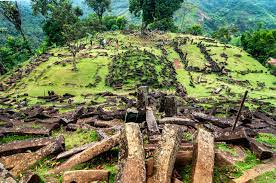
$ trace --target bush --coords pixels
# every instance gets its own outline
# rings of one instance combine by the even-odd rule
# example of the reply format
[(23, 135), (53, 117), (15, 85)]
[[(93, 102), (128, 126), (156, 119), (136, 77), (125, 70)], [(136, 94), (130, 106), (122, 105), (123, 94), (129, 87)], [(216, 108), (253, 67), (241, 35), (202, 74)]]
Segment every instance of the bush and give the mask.
[(194, 35), (198, 36), (196, 35), (202, 35), (203, 33), (203, 29), (201, 25), (194, 25), (188, 29), (188, 33)]

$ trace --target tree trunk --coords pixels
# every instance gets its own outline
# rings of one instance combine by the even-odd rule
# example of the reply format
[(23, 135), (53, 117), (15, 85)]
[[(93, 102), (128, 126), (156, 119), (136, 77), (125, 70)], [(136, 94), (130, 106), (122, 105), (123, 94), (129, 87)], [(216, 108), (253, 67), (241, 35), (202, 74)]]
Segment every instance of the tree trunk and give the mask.
[(19, 31), (24, 41), (25, 43), (26, 41), (27, 47), (27, 48), (30, 54), (32, 55), (33, 53), (31, 48), (29, 44), (29, 42), (26, 37), (21, 27), (19, 30)]
[(56, 174), (69, 169), (73, 167), (78, 164), (85, 162), (95, 157), (100, 154), (109, 150), (115, 146), (118, 145), (120, 136), (120, 133), (118, 133), (108, 138), (96, 143), (91, 147), (73, 156), (69, 159), (53, 170), (49, 171), (48, 173), (52, 174)]
[(139, 183), (144, 183), (146, 180), (145, 156), (145, 154), (143, 146), (143, 140), (139, 125), (134, 123), (128, 123), (125, 125), (125, 129), (122, 135), (120, 145), (122, 149), (121, 148), (120, 157), (120, 161), (119, 170), (117, 176), (116, 175), (117, 182), (122, 183), (134, 182)]
[(76, 60), (76, 53), (73, 53), (73, 71), (77, 71)]
[(214, 161), (215, 157), (214, 139), (213, 135), (209, 132), (203, 129), (199, 128), (198, 132), (194, 146), (193, 155), (193, 161), (192, 182), (195, 183), (209, 183), (213, 182)]
[(175, 161), (176, 159), (176, 155), (178, 151), (180, 143), (182, 136), (182, 131), (179, 125), (165, 125), (165, 127), (162, 133), (162, 138), (159, 147), (156, 152), (154, 158), (154, 162), (155, 168), (153, 177), (154, 183), (170, 183)]

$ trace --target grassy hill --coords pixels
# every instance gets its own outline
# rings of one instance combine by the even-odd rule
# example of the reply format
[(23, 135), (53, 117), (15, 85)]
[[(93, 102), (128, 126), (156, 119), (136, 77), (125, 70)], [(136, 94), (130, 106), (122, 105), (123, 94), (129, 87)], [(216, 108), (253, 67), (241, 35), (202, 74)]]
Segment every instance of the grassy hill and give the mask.
[[(47, 91), (53, 91), (59, 95), (63, 95), (67, 93), (74, 95), (73, 102), (75, 105), (82, 104), (90, 105), (92, 101), (103, 102), (104, 98), (98, 97), (97, 93), (108, 91), (119, 94), (126, 95), (130, 92), (135, 91), (137, 85), (148, 85), (154, 90), (162, 90), (168, 92), (187, 92), (187, 97), (199, 100), (203, 106), (213, 105), (209, 101), (220, 101), (229, 100), (238, 102), (245, 91), (249, 89), (249, 101), (245, 104), (254, 108), (260, 106), (260, 104), (267, 104), (262, 108), (271, 107), (275, 107), (276, 102), (275, 85), (275, 77), (270, 74), (267, 69), (254, 59), (247, 53), (239, 48), (219, 43), (215, 40), (207, 38), (181, 34), (155, 34), (144, 38), (135, 33), (131, 34), (125, 34), (117, 32), (109, 32), (98, 35), (95, 39), (92, 47), (88, 44), (77, 56), (77, 65), (78, 71), (72, 71), (72, 58), (66, 47), (50, 49), (48, 56), (43, 55), (37, 58), (33, 58), (21, 66), (14, 72), (0, 77), (1, 84), (5, 91), (0, 93), (1, 98), (11, 99), (10, 101), (0, 102), (2, 107), (16, 106), (23, 101), (27, 101), (30, 106), (36, 104), (62, 106), (68, 103), (68, 101), (58, 102), (47, 102), (39, 97), (47, 95)], [(103, 37), (111, 43), (104, 48), (99, 47), (99, 41)], [(117, 50), (115, 40), (119, 39), (119, 46)], [(86, 43), (85, 38), (81, 42)]]

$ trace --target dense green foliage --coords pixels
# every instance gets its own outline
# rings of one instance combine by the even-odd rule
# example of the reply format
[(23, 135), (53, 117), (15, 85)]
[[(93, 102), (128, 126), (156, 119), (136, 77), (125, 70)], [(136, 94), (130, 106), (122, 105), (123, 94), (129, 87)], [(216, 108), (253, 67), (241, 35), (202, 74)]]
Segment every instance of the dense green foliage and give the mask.
[(99, 22), (102, 23), (103, 14), (109, 9), (110, 9), (111, 1), (112, 0), (85, 0), (85, 1), (89, 7), (93, 9), (94, 13), (95, 12), (99, 19)]
[(202, 35), (203, 33), (203, 29), (201, 25), (196, 25), (198, 24), (194, 25), (188, 29), (187, 33), (189, 33), (193, 35)]
[(1, 73), (0, 71), (0, 74), (4, 74), (2, 72), (5, 71), (6, 71), (12, 68), (16, 65), (24, 61), (25, 61), (31, 56), (28, 49), (28, 43), (22, 39), (18, 39), (13, 37), (8, 37), (7, 40), (7, 42), (3, 45), (0, 46), (0, 63), (4, 69)]
[(242, 45), (244, 49), (256, 58), (263, 64), (265, 64), (269, 57), (271, 57), (276, 58), (276, 29), (272, 29), (274, 30), (260, 30), (253, 32), (247, 32), (242, 35), (241, 40)]
[(30, 54), (31, 53), (32, 53), (31, 47), (29, 45), (25, 35), (23, 31), (22, 24), (22, 20), (21, 15), (17, 1), (13, 2), (5, 1), (1, 1), (0, 4), (0, 14), (8, 21), (13, 24), (15, 28), (19, 33), (22, 37), (25, 42), (26, 42), (27, 48)]
[(69, 26), (74, 24), (78, 22), (79, 20), (79, 16), (83, 15), (82, 14), (79, 9), (80, 8), (75, 8), (73, 7), (71, 2), (70, 2), (66, 0), (64, 1), (60, 1), (60, 3), (53, 5), (55, 6), (50, 6), (49, 11), (49, 12), (43, 25), (43, 30), (45, 33), (47, 37), (45, 38), (47, 39), (49, 44), (53, 44), (62, 45), (65, 43), (65, 37), (63, 34), (65, 31), (66, 26)]
[(212, 37), (219, 40), (224, 43), (229, 43), (231, 41), (232, 37), (232, 35), (233, 35), (238, 31), (234, 28), (225, 28), (223, 27), (212, 33)]
[(146, 28), (149, 24), (154, 23), (153, 28), (155, 28), (163, 30), (169, 30), (170, 28), (173, 24), (173, 16), (174, 12), (180, 8), (183, 1), (184, 0), (165, 0), (167, 1), (159, 0), (130, 0), (129, 3), (129, 8), (130, 12), (134, 14), (136, 16), (140, 16), (141, 14), (142, 20), (142, 30)]

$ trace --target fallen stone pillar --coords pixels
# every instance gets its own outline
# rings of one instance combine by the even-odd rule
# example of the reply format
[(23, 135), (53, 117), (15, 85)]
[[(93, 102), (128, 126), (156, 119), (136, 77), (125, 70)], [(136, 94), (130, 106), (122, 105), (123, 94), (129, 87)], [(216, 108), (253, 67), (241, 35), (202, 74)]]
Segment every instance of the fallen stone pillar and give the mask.
[(97, 182), (108, 182), (109, 180), (109, 172), (105, 170), (78, 170), (74, 171), (68, 171), (64, 173), (62, 183), (71, 183), (73, 182), (80, 183)]
[(145, 154), (143, 144), (143, 140), (139, 125), (134, 123), (128, 123), (125, 125), (125, 129), (122, 134), (120, 148), (119, 169), (118, 173), (116, 177), (117, 182), (126, 183), (132, 182), (139, 183), (144, 183), (146, 180), (145, 156)]
[(212, 134), (204, 129), (200, 128), (199, 127), (197, 134), (197, 135), (194, 146), (193, 155), (193, 163), (192, 178), (192, 182), (195, 183), (209, 183), (213, 182), (213, 178), (214, 164), (215, 155), (214, 138)]
[(153, 177), (154, 183), (170, 183), (176, 157), (176, 155), (178, 151), (182, 136), (182, 131), (179, 125), (165, 125), (164, 129), (163, 130), (161, 140), (158, 148), (154, 156), (154, 172)]

